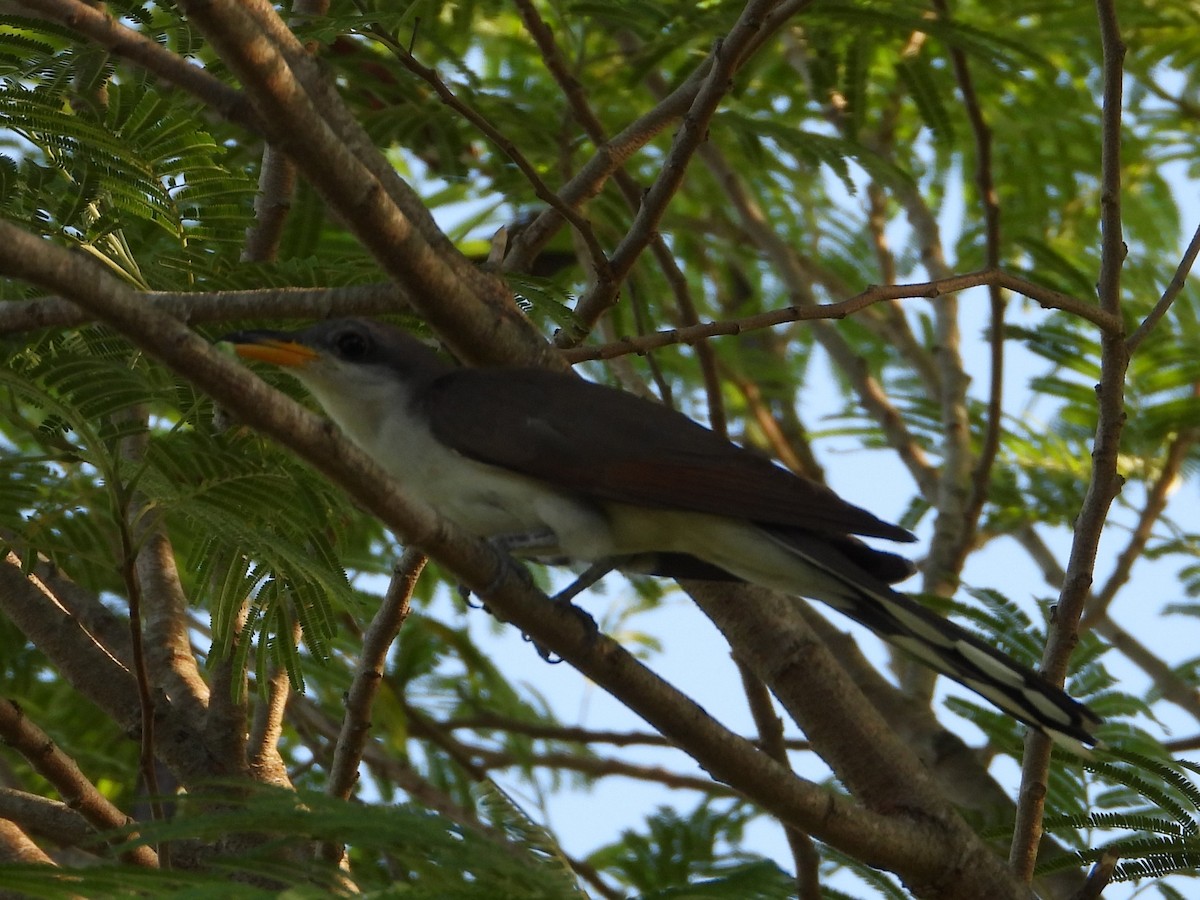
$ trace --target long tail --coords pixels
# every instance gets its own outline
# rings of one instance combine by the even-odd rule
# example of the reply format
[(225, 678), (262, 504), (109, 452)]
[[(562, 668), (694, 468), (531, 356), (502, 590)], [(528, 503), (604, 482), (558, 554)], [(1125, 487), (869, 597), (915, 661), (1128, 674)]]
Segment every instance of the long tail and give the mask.
[(1005, 713), (1041, 731), (1066, 749), (1086, 755), (1087, 748), (1098, 743), (1094, 733), (1102, 720), (1089, 709), (1027, 667), (1015, 661), (980, 638), (936, 614), (859, 567), (820, 538), (792, 533), (778, 533), (763, 529), (770, 539), (832, 578), (843, 590), (827, 591), (817, 598), (875, 632), (879, 637), (989, 700)]

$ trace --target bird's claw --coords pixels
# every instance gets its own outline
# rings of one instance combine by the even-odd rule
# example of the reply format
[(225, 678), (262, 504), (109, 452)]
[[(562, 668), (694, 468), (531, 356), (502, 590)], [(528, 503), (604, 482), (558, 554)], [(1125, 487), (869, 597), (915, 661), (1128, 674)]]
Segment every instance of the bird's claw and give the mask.
[[(600, 634), (600, 629), (594, 618), (583, 609), (568, 602), (558, 607), (564, 611), (572, 614), (583, 626), (587, 634), (586, 639), (589, 644), (593, 644)], [(542, 659), (551, 664), (559, 664), (564, 659), (526, 634), (522, 637), (533, 644), (534, 648)]]
[[(528, 569), (513, 558), (508, 552), (511, 547), (509, 539), (502, 537), (488, 539), (488, 543), (497, 551), (498, 563), (497, 574), (481, 593), (485, 596), (499, 589), (510, 570), (527, 586), (533, 586), (533, 579)], [(474, 592), (466, 584), (460, 583), (456, 587), (457, 594), (468, 607), (489, 610), (485, 602), (475, 603), (470, 600)]]

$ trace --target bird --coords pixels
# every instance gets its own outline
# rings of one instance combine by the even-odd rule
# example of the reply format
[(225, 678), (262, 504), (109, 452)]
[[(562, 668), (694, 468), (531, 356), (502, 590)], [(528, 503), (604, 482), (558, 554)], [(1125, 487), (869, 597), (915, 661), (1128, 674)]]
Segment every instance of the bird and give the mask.
[(914, 573), (905, 556), (868, 545), (861, 537), (912, 543), (914, 534), (846, 501), (822, 484), (792, 472), (662, 404), (565, 372), (532, 367), (459, 367), (406, 330), (373, 320), (336, 318), (297, 331), (251, 330), (221, 337), (241, 359), (275, 364), (294, 376), (349, 439), (369, 455), (412, 496), (464, 530), (532, 561), (582, 564), (667, 577), (746, 582), (822, 602), (1066, 748), (1085, 755), (1095, 743), (1100, 717), (1030, 668), (891, 586)]

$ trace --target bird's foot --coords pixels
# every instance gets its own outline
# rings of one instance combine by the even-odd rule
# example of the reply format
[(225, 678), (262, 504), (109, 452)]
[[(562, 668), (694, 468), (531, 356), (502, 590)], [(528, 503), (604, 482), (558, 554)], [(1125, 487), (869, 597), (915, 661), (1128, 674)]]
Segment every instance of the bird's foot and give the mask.
[[(588, 612), (573, 604), (567, 602), (558, 608), (575, 616), (587, 633), (587, 640), (589, 644), (594, 643), (599, 636), (600, 630), (595, 620)], [(564, 659), (526, 634), (522, 637), (532, 644), (540, 657), (548, 663), (553, 664), (560, 664)], [(557, 595), (554, 600), (558, 600)]]
[[(483, 594), (489, 594), (501, 586), (510, 569), (527, 585), (531, 586), (533, 582), (532, 577), (528, 570), (511, 555), (516, 551), (539, 547), (548, 547), (555, 539), (553, 533), (548, 531), (512, 535), (498, 535), (487, 538), (487, 543), (497, 551), (500, 559), (500, 564), (497, 574), (485, 588)], [(471, 599), (473, 591), (466, 585), (459, 582), (456, 588), (457, 593), (467, 606), (487, 610), (486, 603), (474, 604)]]
[[(562, 609), (576, 616), (584, 626), (588, 634), (589, 642), (594, 641), (599, 634), (599, 628), (594, 618), (584, 610), (570, 602), (577, 596), (595, 584), (616, 567), (614, 561), (606, 558), (594, 562), (569, 585), (549, 598)], [(526, 635), (526, 639), (531, 641), (540, 656), (549, 663), (556, 664), (562, 662), (562, 658), (556, 656), (548, 649), (534, 641)]]

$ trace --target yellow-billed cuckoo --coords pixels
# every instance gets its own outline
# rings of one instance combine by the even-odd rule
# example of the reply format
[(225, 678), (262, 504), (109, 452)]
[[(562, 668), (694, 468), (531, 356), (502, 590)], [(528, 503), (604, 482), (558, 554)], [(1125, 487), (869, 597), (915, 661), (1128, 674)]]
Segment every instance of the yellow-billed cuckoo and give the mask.
[(458, 368), (403, 331), (371, 321), (338, 319), (297, 332), (252, 331), (226, 336), (240, 357), (282, 365), (303, 384), (347, 435), (411, 493), (467, 532), (497, 540), (529, 558), (591, 562), (611, 560), (616, 567), (672, 577), (740, 580), (825, 602), (947, 676), (982, 695), (1010, 715), (1070, 747), (1095, 744), (1096, 714), (1003, 653), (888, 586), (913, 571), (905, 558), (867, 546), (856, 535), (912, 542), (912, 534), (848, 503), (823, 486), (793, 474), (659, 404), (564, 373), (531, 368)]

